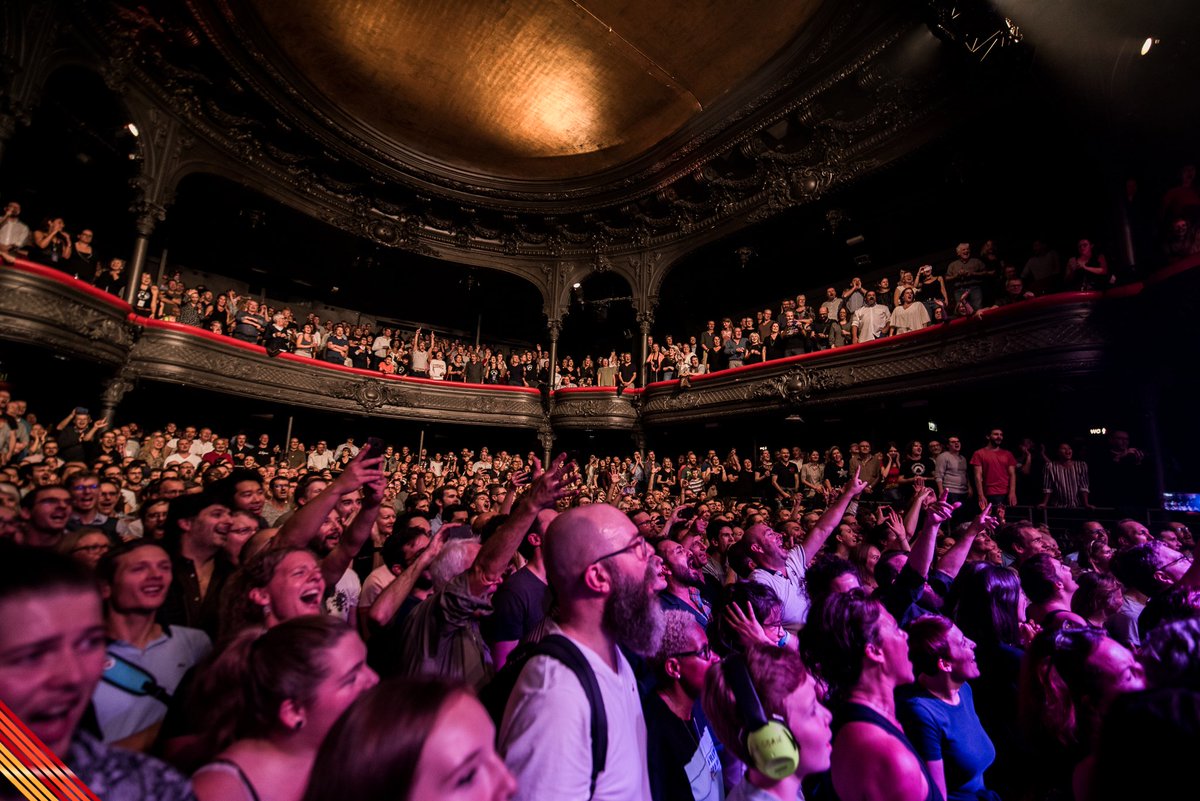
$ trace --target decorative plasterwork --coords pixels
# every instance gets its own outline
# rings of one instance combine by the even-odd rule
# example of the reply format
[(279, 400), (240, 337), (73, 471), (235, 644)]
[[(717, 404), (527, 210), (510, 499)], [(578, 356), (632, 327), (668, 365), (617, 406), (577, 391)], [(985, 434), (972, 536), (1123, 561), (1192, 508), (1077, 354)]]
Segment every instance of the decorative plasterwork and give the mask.
[(107, 303), (105, 299), (75, 291), (65, 284), (20, 271), (0, 266), (0, 339), (33, 342), (55, 349), (82, 355), (102, 363), (121, 364), (133, 340), (133, 333), (124, 321), (124, 313), (118, 305)]
[(641, 420), (645, 425), (685, 422), (734, 411), (761, 411), (784, 410), (912, 392), (922, 386), (948, 387), (1011, 375), (1028, 377), (1039, 373), (1080, 374), (1101, 369), (1106, 341), (1090, 320), (1095, 304), (1084, 302), (1074, 304), (1030, 304), (1026, 314), (1012, 314), (999, 320), (971, 320), (914, 338), (883, 340), (868, 347), (814, 354), (791, 363), (766, 364), (759, 368), (729, 372), (694, 382), (691, 387), (651, 387), (641, 398)]

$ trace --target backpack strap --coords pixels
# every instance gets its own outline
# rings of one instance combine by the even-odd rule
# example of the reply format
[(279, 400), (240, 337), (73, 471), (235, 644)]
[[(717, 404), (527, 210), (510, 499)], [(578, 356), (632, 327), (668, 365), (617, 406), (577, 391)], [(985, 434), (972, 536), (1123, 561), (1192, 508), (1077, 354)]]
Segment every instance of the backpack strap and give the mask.
[(594, 795), (598, 776), (605, 770), (607, 754), (607, 717), (599, 686), (591, 666), (579, 648), (566, 637), (556, 634), (545, 637), (529, 653), (528, 658), (539, 655), (547, 656), (560, 662), (569, 668), (580, 682), (587, 698), (591, 715), (590, 727), (591, 737), (592, 767), (588, 799)]

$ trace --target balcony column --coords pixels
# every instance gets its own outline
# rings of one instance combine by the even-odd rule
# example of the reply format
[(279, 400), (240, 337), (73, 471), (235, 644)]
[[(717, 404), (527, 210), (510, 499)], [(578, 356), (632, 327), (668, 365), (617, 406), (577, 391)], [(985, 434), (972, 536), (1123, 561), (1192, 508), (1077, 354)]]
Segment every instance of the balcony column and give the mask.
[(549, 469), (553, 455), (554, 432), (552, 427), (547, 420), (538, 427), (537, 434), (539, 442), (542, 447), (542, 463), (544, 469)]
[(648, 357), (648, 342), (650, 329), (654, 321), (654, 316), (652, 308), (644, 311), (639, 311), (636, 318), (639, 324), (640, 330), (640, 365), (639, 369), (640, 381), (640, 386), (645, 388), (647, 379), (646, 366), (646, 361)]
[(132, 305), (135, 301), (149, 248), (149, 240), (157, 223), (165, 220), (166, 208), (160, 204), (139, 199), (130, 209), (136, 216), (136, 227), (137, 235), (130, 264), (126, 300)]
[(104, 389), (101, 400), (101, 417), (105, 422), (107, 426), (112, 426), (117, 408), (127, 392), (133, 389), (134, 385), (129, 374), (123, 370), (119, 373), (105, 382)]
[(552, 400), (558, 361), (558, 354), (557, 347), (559, 338), (561, 331), (562, 323), (560, 319), (550, 319), (548, 323), (549, 337), (550, 337), (549, 356), (548, 384)]

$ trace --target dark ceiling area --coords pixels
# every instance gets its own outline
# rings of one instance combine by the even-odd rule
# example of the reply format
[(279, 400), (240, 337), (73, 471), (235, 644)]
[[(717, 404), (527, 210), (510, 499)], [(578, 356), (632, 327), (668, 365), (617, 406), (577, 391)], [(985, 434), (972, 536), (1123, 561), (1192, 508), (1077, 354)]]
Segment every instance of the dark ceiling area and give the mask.
[(157, 242), (169, 250), (171, 262), (245, 281), (273, 298), (293, 302), (314, 299), (386, 319), (422, 323), (446, 330), (474, 331), (482, 316), (482, 341), (533, 341), (544, 336), (541, 296), (529, 282), (507, 273), (451, 263), (377, 245), (320, 222), (246, 187), (213, 176), (195, 175), (185, 179)]

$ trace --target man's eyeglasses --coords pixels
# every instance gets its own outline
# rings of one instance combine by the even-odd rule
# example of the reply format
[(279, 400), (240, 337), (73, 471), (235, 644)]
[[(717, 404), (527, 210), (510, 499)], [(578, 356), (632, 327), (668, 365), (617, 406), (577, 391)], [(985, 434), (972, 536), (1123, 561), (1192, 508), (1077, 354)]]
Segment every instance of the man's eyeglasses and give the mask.
[(713, 653), (710, 645), (707, 642), (704, 646), (697, 650), (682, 652), (671, 654), (668, 656), (675, 658), (695, 656), (707, 661), (711, 660)]
[(621, 549), (607, 554), (597, 558), (590, 562), (589, 566), (594, 565), (602, 561), (618, 556), (627, 552), (636, 551), (639, 556), (643, 558), (649, 555), (651, 549), (649, 543), (644, 536), (638, 535), (631, 543)]
[(1158, 570), (1165, 570), (1179, 563), (1179, 562), (1191, 559), (1191, 555), (1186, 553), (1182, 553), (1159, 567)]

